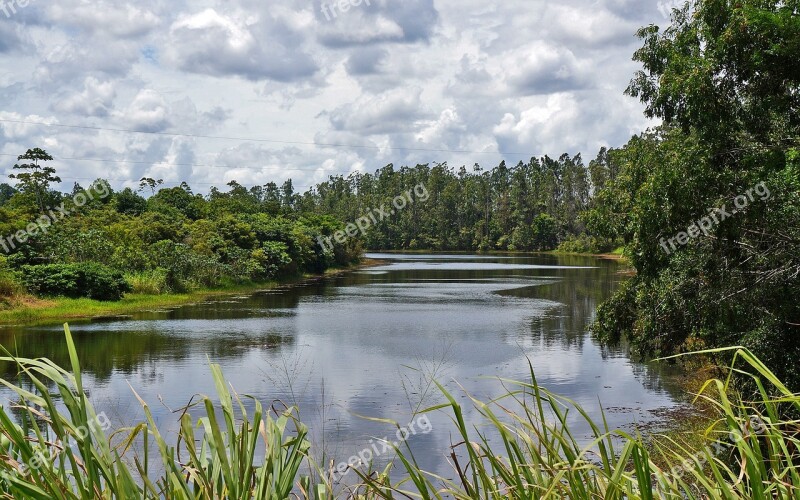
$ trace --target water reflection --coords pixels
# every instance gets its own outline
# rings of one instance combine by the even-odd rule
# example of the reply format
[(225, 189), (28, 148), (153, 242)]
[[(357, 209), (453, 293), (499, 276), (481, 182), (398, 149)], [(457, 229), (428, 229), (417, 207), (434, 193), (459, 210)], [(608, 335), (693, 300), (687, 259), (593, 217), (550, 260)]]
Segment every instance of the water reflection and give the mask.
[[(657, 409), (675, 405), (675, 390), (664, 367), (631, 363), (624, 345), (612, 349), (600, 346), (586, 331), (598, 305), (625, 279), (614, 262), (578, 257), (553, 256), (383, 255), (373, 255), (389, 264), (295, 287), (181, 307), (174, 310), (143, 312), (124, 319), (74, 323), (72, 328), (93, 402), (119, 425), (129, 425), (143, 417), (128, 384), (151, 404), (156, 418), (169, 429), (177, 430), (177, 418), (170, 410), (184, 406), (195, 393), (214, 393), (208, 360), (219, 363), (237, 392), (258, 397), (266, 405), (277, 399), (300, 408), (303, 419), (311, 426), (316, 448), (339, 461), (365, 448), (371, 438), (392, 435), (392, 428), (360, 419), (357, 414), (409, 423), (414, 411), (441, 401), (430, 380), (435, 377), (457, 391), (456, 380), (477, 397), (489, 398), (501, 391), (498, 381), (481, 377), (527, 379), (529, 358), (541, 384), (555, 392), (573, 398), (599, 416), (599, 402), (612, 409), (608, 416), (612, 428), (652, 420)], [(66, 347), (58, 326), (0, 330), (0, 343), (22, 357), (47, 357), (67, 367)], [(448, 475), (443, 459), (450, 444), (451, 429), (447, 415), (432, 414), (433, 433), (412, 437), (411, 444), (422, 466)], [(13, 366), (0, 367), (4, 377), (14, 376)], [(466, 417), (477, 424), (474, 413)]]

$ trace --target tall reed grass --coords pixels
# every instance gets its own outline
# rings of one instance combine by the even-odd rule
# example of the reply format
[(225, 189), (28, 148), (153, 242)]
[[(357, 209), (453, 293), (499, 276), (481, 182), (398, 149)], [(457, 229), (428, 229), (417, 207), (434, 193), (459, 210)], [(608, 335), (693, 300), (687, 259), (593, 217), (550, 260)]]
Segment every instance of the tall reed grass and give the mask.
[[(464, 409), (453, 394), (438, 385), (447, 402), (424, 412), (446, 411), (452, 418), (458, 437), (449, 454), (456, 481), (420, 469), (411, 450), (396, 448), (398, 472), (356, 470), (361, 483), (342, 491), (325, 479), (331, 475), (311, 460), (308, 432), (292, 408), (263, 408), (258, 400), (237, 395), (230, 390), (218, 365), (211, 365), (220, 404), (205, 396), (180, 416), (180, 431), (173, 441), (161, 434), (146, 403), (139, 398), (147, 419), (134, 427), (107, 434), (85, 392), (75, 347), (69, 328), (65, 327), (72, 368), (68, 371), (47, 360), (17, 359), (7, 353), (0, 361), (18, 366), (19, 382), (0, 380), (20, 401), (12, 408), (0, 408), (0, 497), (34, 499), (272, 499), (295, 497), (319, 500), (343, 497), (372, 499), (421, 498), (492, 499), (508, 498), (633, 499), (673, 498), (678, 499), (800, 499), (800, 477), (796, 468), (800, 457), (800, 424), (788, 417), (800, 409), (800, 396), (790, 392), (763, 364), (745, 349), (735, 349), (735, 356), (748, 370), (731, 369), (731, 373), (749, 376), (757, 389), (751, 399), (737, 392), (732, 377), (707, 382), (698, 396), (716, 407), (719, 417), (704, 433), (706, 447), (691, 449), (674, 439), (649, 440), (609, 428), (603, 415), (598, 423), (576, 403), (539, 387), (532, 367), (530, 382), (504, 381), (512, 388), (502, 397), (487, 403), (470, 398), (489, 431), (467, 426)], [(591, 431), (590, 439), (576, 434), (573, 414)], [(300, 474), (309, 469), (318, 480)], [(196, 421), (190, 413), (202, 415)]]

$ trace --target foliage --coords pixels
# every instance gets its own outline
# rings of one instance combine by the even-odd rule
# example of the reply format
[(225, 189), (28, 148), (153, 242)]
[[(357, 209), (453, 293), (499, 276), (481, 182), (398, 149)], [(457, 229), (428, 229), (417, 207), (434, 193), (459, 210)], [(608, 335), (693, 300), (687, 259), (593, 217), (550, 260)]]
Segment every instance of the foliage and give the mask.
[(22, 286), (19, 281), (18, 278), (11, 268), (6, 257), (0, 255), (0, 301), (4, 301), (8, 298), (19, 294), (22, 289)]
[(616, 246), (613, 241), (607, 238), (597, 237), (586, 233), (576, 236), (572, 236), (558, 246), (558, 252), (570, 253), (591, 254), (600, 254), (609, 252), (615, 249)]
[(153, 295), (159, 295), (168, 293), (170, 289), (168, 282), (167, 272), (163, 269), (156, 269), (126, 275), (126, 280), (131, 286), (131, 292), (136, 294)]
[[(48, 360), (32, 360), (3, 357), (0, 361), (15, 363), (33, 393), (4, 380), (0, 382), (19, 395), (21, 422), (15, 421), (14, 414), (0, 407), (0, 492), (12, 498), (45, 499), (89, 499), (136, 498), (140, 499), (253, 498), (283, 500), (291, 494), (308, 451), (307, 429), (296, 420), (291, 409), (278, 412), (274, 417), (264, 410), (260, 402), (253, 400), (252, 414), (248, 413), (243, 399), (229, 391), (218, 364), (211, 367), (218, 392), (221, 413), (216, 413), (213, 399), (203, 396), (197, 405), (206, 415), (195, 421), (187, 411), (180, 417), (180, 434), (177, 446), (169, 445), (156, 426), (148, 405), (141, 401), (147, 420), (125, 433), (107, 435), (102, 424), (107, 423), (103, 413), (99, 416), (89, 401), (83, 386), (77, 354), (69, 329), (65, 327), (72, 368), (72, 374)], [(129, 464), (122, 459), (139, 438), (145, 450)], [(159, 460), (160, 478), (153, 478), (148, 475), (152, 459)], [(60, 396), (58, 402), (47, 387), (54, 386)], [(42, 410), (48, 418), (41, 422)], [(236, 413), (243, 418), (240, 424)]]
[(125, 293), (132, 290), (122, 274), (107, 267), (96, 263), (86, 263), (84, 264), (59, 264), (32, 266), (23, 266), (22, 271), (22, 280), (26, 287), (33, 293), (44, 296), (62, 296), (72, 298), (88, 298), (104, 301), (116, 301), (121, 299)]
[[(421, 491), (421, 498), (493, 499), (508, 498), (580, 499), (599, 498), (630, 499), (677, 498), (699, 499), (704, 498), (746, 499), (757, 498), (796, 498), (800, 491), (800, 475), (795, 467), (800, 456), (797, 422), (781, 420), (781, 410), (788, 405), (800, 410), (800, 396), (792, 393), (748, 350), (732, 349), (734, 360), (741, 359), (757, 375), (753, 378), (759, 387), (760, 404), (756, 406), (744, 400), (735, 390), (730, 380), (708, 380), (698, 397), (708, 401), (718, 410), (719, 418), (704, 433), (705, 447), (699, 451), (667, 437), (657, 439), (649, 445), (640, 437), (608, 428), (603, 417), (602, 423), (595, 422), (577, 403), (554, 394), (539, 386), (531, 367), (531, 383), (505, 381), (516, 388), (502, 397), (486, 403), (469, 396), (484, 425), (470, 428), (465, 421), (464, 410), (456, 397), (440, 387), (448, 403), (424, 411), (448, 409), (458, 430), (451, 456), (456, 479), (451, 481), (420, 470), (412, 453), (395, 448), (408, 477), (393, 486), (385, 474), (361, 475), (369, 490), (385, 498), (413, 497), (413, 491)], [(577, 419), (592, 430), (591, 443), (585, 444), (578, 439), (573, 429), (579, 425), (569, 416), (577, 412)], [(652, 455), (660, 457), (667, 467), (659, 467)]]
[[(332, 266), (346, 266), (360, 259), (362, 247), (357, 238), (341, 243), (332, 240), (332, 248), (325, 248), (320, 244), (321, 238), (333, 235), (345, 226), (333, 217), (304, 212), (290, 182), (280, 189), (272, 184), (248, 189), (232, 181), (229, 193), (213, 189), (207, 197), (194, 193), (186, 183), (174, 188), (163, 187), (163, 183), (146, 177), (141, 184), (141, 190), (149, 190), (151, 195), (147, 200), (129, 188), (114, 193), (110, 188), (107, 195), (77, 208), (66, 194), (53, 195), (53, 199), (63, 197), (68, 216), (59, 218), (25, 242), (10, 249), (8, 261), (12, 272), (27, 266), (88, 264), (93, 263), (106, 266), (131, 278), (135, 291), (145, 293), (165, 293), (273, 280), (308, 273), (322, 273)], [(9, 191), (9, 200), (0, 207), (0, 230), (4, 234), (14, 234), (40, 215), (26, 203), (26, 192), (24, 188), (21, 192)], [(75, 267), (61, 267), (56, 279), (66, 283), (43, 283), (44, 277), (37, 275), (37, 283), (30, 288), (40, 294), (78, 296), (78, 275), (63, 276), (64, 269), (75, 271)], [(45, 151), (32, 150), (40, 160), (49, 157)], [(76, 183), (73, 196), (84, 190)]]
[[(607, 163), (617, 171), (598, 191), (585, 218), (592, 234), (625, 241), (626, 252), (638, 273), (631, 283), (600, 311), (594, 330), (605, 340), (616, 341), (627, 335), (642, 356), (674, 354), (699, 344), (710, 346), (745, 345), (766, 362), (793, 388), (800, 387), (800, 372), (796, 361), (800, 355), (800, 304), (795, 297), (800, 285), (800, 109), (800, 74), (797, 57), (800, 26), (797, 2), (702, 0), (674, 13), (672, 25), (662, 32), (656, 26), (642, 29), (643, 46), (634, 57), (645, 66), (633, 79), (628, 92), (644, 101), (649, 116), (663, 118), (664, 126), (633, 138), (626, 146), (609, 152)], [(718, 210), (732, 211), (736, 212), (713, 223), (706, 233), (674, 248), (667, 242)], [(761, 185), (769, 192), (736, 208), (735, 200)]]
[[(707, 381), (698, 395), (717, 409), (719, 417), (704, 433), (705, 448), (693, 450), (678, 440), (665, 437), (649, 441), (594, 421), (582, 407), (539, 386), (532, 369), (530, 382), (504, 381), (513, 389), (488, 403), (468, 396), (479, 415), (480, 425), (468, 426), (460, 400), (439, 385), (447, 403), (423, 411), (449, 411), (458, 435), (450, 455), (456, 479), (447, 479), (420, 469), (411, 450), (394, 447), (405, 477), (394, 483), (390, 480), (391, 465), (382, 471), (355, 469), (363, 482), (340, 493), (353, 498), (559, 499), (750, 498), (796, 498), (800, 493), (800, 476), (795, 466), (800, 457), (800, 430), (795, 422), (780, 419), (785, 407), (800, 409), (800, 395), (794, 394), (749, 351), (735, 348), (730, 373), (740, 370), (739, 359), (748, 367), (759, 390), (758, 404), (747, 402), (736, 390), (731, 378)], [(69, 328), (65, 327), (71, 370), (66, 371), (51, 361), (1, 357), (0, 362), (18, 365), (21, 383), (0, 382), (20, 398), (13, 412), (0, 407), (0, 492), (11, 498), (50, 499), (142, 498), (146, 499), (249, 498), (283, 499), (291, 496), (319, 500), (333, 499), (335, 492), (326, 472), (311, 460), (307, 428), (296, 419), (294, 409), (264, 411), (258, 399), (232, 394), (218, 365), (210, 365), (218, 398), (201, 397), (181, 414), (177, 443), (168, 442), (157, 426), (147, 403), (140, 399), (147, 421), (111, 433), (105, 415), (96, 413), (84, 389), (77, 352)], [(578, 439), (576, 429), (584, 424), (592, 431), (590, 440)], [(321, 479), (317, 483), (299, 473), (305, 467)], [(134, 454), (134, 443), (140, 443), (142, 451)]]
[(116, 209), (119, 213), (130, 216), (140, 216), (147, 208), (147, 200), (139, 195), (129, 188), (126, 188), (115, 197)]
[[(340, 220), (352, 222), (369, 215), (370, 211), (384, 207), (395, 212), (368, 231), (364, 238), (366, 248), (392, 250), (448, 250), (471, 251), (507, 250), (524, 251), (552, 250), (568, 236), (581, 233), (585, 228), (578, 215), (588, 207), (591, 184), (588, 171), (580, 155), (572, 156), (565, 154), (556, 159), (546, 156), (508, 167), (504, 162), (490, 171), (476, 164), (470, 173), (465, 166), (455, 170), (446, 163), (397, 168), (392, 163), (372, 174), (354, 173), (346, 178), (341, 176), (332, 177), (304, 195), (299, 203), (305, 209), (334, 216)], [(423, 184), (430, 195), (426, 202), (416, 201), (402, 210), (394, 210), (391, 200)]]

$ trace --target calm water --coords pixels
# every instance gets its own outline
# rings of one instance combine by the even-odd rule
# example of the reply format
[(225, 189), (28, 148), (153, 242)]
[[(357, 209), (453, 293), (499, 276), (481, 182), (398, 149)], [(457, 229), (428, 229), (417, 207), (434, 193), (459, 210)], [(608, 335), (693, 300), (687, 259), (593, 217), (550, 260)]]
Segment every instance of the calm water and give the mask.
[[(546, 256), (526, 257), (374, 254), (388, 264), (300, 286), (161, 311), (144, 312), (125, 319), (72, 323), (90, 395), (98, 412), (105, 412), (117, 426), (127, 426), (144, 418), (128, 384), (147, 400), (163, 428), (177, 430), (177, 418), (171, 411), (186, 405), (195, 393), (214, 394), (208, 359), (219, 364), (237, 392), (254, 396), (267, 406), (276, 399), (300, 408), (302, 419), (311, 426), (315, 447), (340, 462), (368, 447), (371, 439), (394, 436), (392, 427), (362, 419), (359, 415), (410, 422), (415, 410), (442, 402), (428, 381), (433, 377), (459, 392), (456, 380), (475, 396), (486, 399), (500, 392), (499, 382), (490, 377), (528, 379), (527, 356), (533, 364), (539, 383), (556, 393), (573, 398), (599, 417), (599, 400), (608, 411), (609, 425), (630, 429), (632, 424), (653, 422), (659, 410), (675, 406), (677, 392), (664, 366), (632, 363), (623, 346), (617, 349), (603, 348), (586, 331), (597, 307), (624, 278), (615, 262), (587, 258)], [(48, 357), (66, 366), (66, 348), (59, 326), (0, 330), (0, 343), (23, 357)], [(447, 475), (451, 472), (444, 462), (453, 432), (446, 414), (432, 414), (430, 433), (413, 435), (410, 442), (422, 466)], [(2, 402), (7, 405), (8, 393), (2, 391)]]

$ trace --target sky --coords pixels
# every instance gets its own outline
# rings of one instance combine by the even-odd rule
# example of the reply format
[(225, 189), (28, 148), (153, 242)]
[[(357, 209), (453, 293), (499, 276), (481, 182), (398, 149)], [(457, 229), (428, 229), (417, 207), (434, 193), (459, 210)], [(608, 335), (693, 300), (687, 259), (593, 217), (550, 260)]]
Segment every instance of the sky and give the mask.
[(109, 179), (115, 188), (136, 187), (143, 176), (164, 180), (167, 187), (186, 181), (199, 193), (235, 180), (247, 187), (292, 179), (297, 190), (304, 191), (332, 175), (374, 171), (392, 162), (395, 166), (447, 162), (451, 167), (526, 162), (534, 156), (582, 153), (587, 164), (602, 146), (623, 146), (631, 136), (655, 124), (644, 117), (642, 104), (622, 93), (639, 65), (631, 57), (640, 44), (634, 33), (650, 23), (665, 27), (674, 0), (511, 0), (496, 2), (473, 0), (233, 0), (224, 1), (140, 0), (135, 2), (96, 0), (0, 0), (0, 164), (4, 180), (19, 155), (36, 146), (48, 151), (67, 191), (77, 181), (85, 186), (98, 177)]

